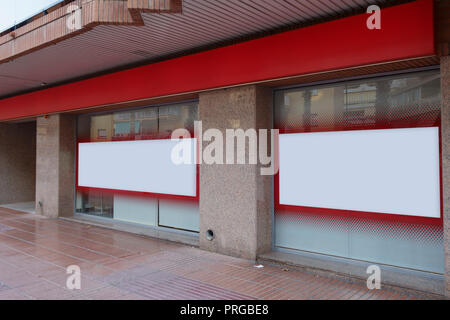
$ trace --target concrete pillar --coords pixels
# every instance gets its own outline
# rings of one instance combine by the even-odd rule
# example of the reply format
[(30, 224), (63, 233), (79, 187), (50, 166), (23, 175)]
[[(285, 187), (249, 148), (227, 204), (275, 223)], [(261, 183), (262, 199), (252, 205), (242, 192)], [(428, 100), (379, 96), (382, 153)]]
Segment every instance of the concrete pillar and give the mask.
[[(208, 164), (202, 163), (200, 167), (200, 248), (207, 250), (229, 255), (251, 259), (256, 259), (257, 255), (271, 250), (272, 238), (273, 177), (260, 175), (260, 165), (250, 164)], [(203, 134), (212, 127), (222, 132), (225, 144), (225, 129), (272, 129), (273, 123), (272, 90), (252, 85), (243, 87), (218, 90), (200, 94), (199, 109), (199, 118), (202, 122)], [(210, 228), (214, 233), (214, 239), (210, 241), (206, 238), (206, 233)], [(211, 142), (203, 142), (204, 149)], [(224, 145), (224, 163), (226, 150)]]
[(52, 218), (62, 216), (72, 216), (74, 212), (75, 166), (75, 117), (71, 115), (52, 115), (47, 117), (41, 117), (37, 119), (37, 145), (36, 168), (36, 213)]
[(443, 220), (444, 239), (445, 275), (445, 291), (446, 296), (450, 297), (450, 56), (441, 57), (441, 111), (441, 127), (442, 154), (443, 194)]
[(7, 204), (23, 202), (30, 202), (34, 201), (35, 189), (36, 158), (36, 122), (28, 122), (18, 124), (0, 123), (0, 204)]

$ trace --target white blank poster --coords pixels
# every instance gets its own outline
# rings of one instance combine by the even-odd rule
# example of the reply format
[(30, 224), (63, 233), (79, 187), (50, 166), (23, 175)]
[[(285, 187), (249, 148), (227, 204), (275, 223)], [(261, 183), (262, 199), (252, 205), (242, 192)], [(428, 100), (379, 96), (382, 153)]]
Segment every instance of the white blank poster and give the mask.
[(281, 134), (279, 138), (279, 186), (280, 204), (289, 205), (405, 215), (440, 218), (439, 145), (439, 131), (437, 127), (418, 128), (307, 133)]
[(190, 139), (191, 163), (177, 165), (171, 161), (172, 149), (179, 141), (167, 139), (155, 140), (129, 141), (107, 142), (80, 143), (78, 150), (78, 185), (82, 187), (88, 187), (154, 193), (187, 196), (196, 196), (196, 184), (197, 170), (195, 161), (196, 149), (196, 139)]

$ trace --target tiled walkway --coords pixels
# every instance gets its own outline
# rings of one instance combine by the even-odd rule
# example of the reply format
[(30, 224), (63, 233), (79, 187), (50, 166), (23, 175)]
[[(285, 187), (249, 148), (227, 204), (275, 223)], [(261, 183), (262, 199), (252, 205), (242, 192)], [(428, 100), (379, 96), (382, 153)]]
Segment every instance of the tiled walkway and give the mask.
[[(187, 246), (58, 219), (43, 219), (30, 214), (20, 214), (9, 209), (0, 208), (0, 300), (5, 299), (415, 299), (423, 298), (389, 290), (368, 290), (360, 283), (351, 283), (341, 280), (317, 276), (304, 272), (288, 270), (275, 266), (266, 266), (257, 269), (251, 261), (244, 260), (207, 252)], [(71, 265), (78, 265), (81, 269), (81, 290), (70, 291), (66, 287), (66, 268)]]

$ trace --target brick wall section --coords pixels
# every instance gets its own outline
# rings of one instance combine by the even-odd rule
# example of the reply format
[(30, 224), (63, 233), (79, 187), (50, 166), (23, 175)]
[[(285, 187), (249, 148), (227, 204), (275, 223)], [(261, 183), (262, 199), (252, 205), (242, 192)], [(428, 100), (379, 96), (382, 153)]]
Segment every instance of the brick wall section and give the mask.
[(444, 234), (445, 266), (445, 279), (446, 295), (450, 297), (450, 56), (441, 57), (441, 79), (442, 101), (442, 148), (443, 198), (443, 212)]
[(28, 123), (14, 124), (0, 123), (0, 204), (5, 204), (34, 201), (35, 193), (36, 145), (36, 136), (35, 138), (36, 125), (34, 121)]
[[(52, 11), (48, 14), (40, 17), (10, 33), (0, 37), (0, 63), (8, 61), (42, 48), (90, 30), (94, 27), (101, 24), (118, 25), (126, 25), (143, 26), (143, 21), (140, 12), (157, 12), (176, 13), (181, 12), (182, 4), (181, 0), (142, 1), (130, 0), (77, 0)], [(74, 15), (69, 8), (80, 7), (81, 13), (82, 21), (80, 30), (72, 30), (67, 25), (67, 21)]]

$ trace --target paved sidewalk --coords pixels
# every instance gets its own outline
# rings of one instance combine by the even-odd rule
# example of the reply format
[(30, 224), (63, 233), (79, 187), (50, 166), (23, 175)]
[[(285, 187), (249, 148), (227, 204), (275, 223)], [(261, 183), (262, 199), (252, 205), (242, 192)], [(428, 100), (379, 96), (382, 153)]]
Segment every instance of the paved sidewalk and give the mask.
[[(31, 214), (20, 214), (10, 209), (0, 208), (0, 300), (7, 299), (173, 299), (419, 299), (424, 298), (390, 290), (367, 290), (363, 284), (323, 277), (300, 271), (286, 271), (276, 266), (269, 266), (259, 269), (250, 261), (207, 252), (187, 246), (164, 241), (59, 219), (44, 219)], [(71, 265), (79, 265), (82, 275), (81, 290), (70, 291), (66, 287), (66, 268)]]

